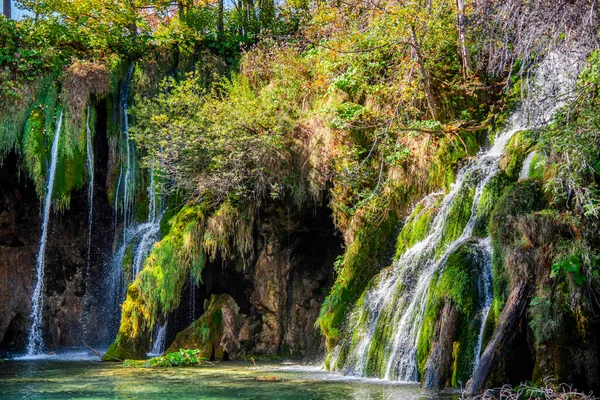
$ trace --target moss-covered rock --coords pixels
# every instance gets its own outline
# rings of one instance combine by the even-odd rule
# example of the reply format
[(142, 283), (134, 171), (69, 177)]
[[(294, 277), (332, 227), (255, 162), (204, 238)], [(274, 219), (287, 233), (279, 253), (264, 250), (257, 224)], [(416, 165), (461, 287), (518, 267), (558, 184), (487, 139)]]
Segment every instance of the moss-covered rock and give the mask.
[(338, 275), (329, 295), (323, 303), (317, 323), (325, 336), (328, 350), (332, 352), (340, 337), (340, 331), (345, 321), (348, 310), (352, 308), (373, 276), (381, 269), (381, 261), (387, 249), (387, 245), (396, 231), (397, 215), (393, 213), (377, 226), (367, 225), (362, 227), (356, 234), (353, 241), (349, 244), (343, 257), (337, 268)]
[(535, 143), (535, 136), (534, 131), (524, 130), (514, 134), (507, 145), (503, 156), (500, 161), (500, 167), (511, 181), (516, 181), (518, 178), (524, 161), (528, 152)]
[[(417, 349), (417, 359), (419, 374), (422, 378), (427, 376), (429, 382), (435, 383), (438, 388), (443, 381), (457, 386), (459, 382), (466, 382), (472, 372), (474, 355), (481, 321), (474, 319), (479, 299), (477, 278), (482, 272), (481, 258), (478, 252), (482, 251), (474, 242), (464, 244), (449, 256), (442, 272), (437, 272), (431, 282), (424, 319), (419, 335)], [(439, 352), (452, 352), (452, 367), (437, 365), (439, 361), (437, 354), (431, 353), (434, 348)], [(444, 327), (437, 326), (443, 308), (447, 310), (445, 321), (452, 325)], [(445, 331), (452, 331), (453, 349), (439, 348), (450, 339)], [(451, 318), (452, 312), (448, 305), (452, 305), (458, 311), (458, 315)], [(425, 369), (436, 369), (435, 374)], [(448, 374), (445, 376), (436, 376), (440, 373)], [(434, 339), (438, 342), (434, 347)]]
[(501, 171), (500, 173), (496, 174), (484, 188), (482, 192), (477, 213), (477, 218), (474, 229), (474, 236), (483, 237), (489, 236), (489, 231), (488, 227), (490, 218), (493, 210), (503, 193), (505, 188), (511, 183), (507, 175)]
[(506, 258), (511, 249), (523, 242), (523, 236), (519, 226), (521, 216), (543, 209), (546, 203), (540, 182), (535, 180), (525, 180), (506, 187), (502, 195), (497, 201), (490, 218), (489, 227), (489, 232), (492, 239), (493, 255), (494, 293), (493, 311), (495, 316), (499, 316), (510, 289), (510, 276), (519, 277), (518, 273), (510, 270), (510, 265), (504, 263)]
[(460, 189), (453, 199), (447, 218), (445, 222), (443, 234), (435, 253), (439, 256), (443, 253), (447, 245), (451, 243), (460, 237), (472, 214), (472, 209), (473, 199), (475, 195), (475, 188), (468, 184), (464, 184)]
[(133, 275), (133, 248), (136, 243), (132, 243), (126, 247), (125, 252), (123, 256), (121, 267), (125, 281), (128, 285), (132, 281)]
[(407, 221), (400, 232), (396, 241), (395, 259), (400, 258), (404, 252), (418, 242), (424, 239), (427, 235), (432, 222), (436, 214), (438, 202), (428, 197), (417, 205), (407, 220)]
[(187, 350), (197, 349), (200, 358), (213, 360), (234, 359), (238, 358), (240, 347), (240, 332), (244, 325), (245, 317), (239, 314), (239, 307), (228, 294), (212, 295), (203, 315), (195, 321), (186, 329), (178, 333), (174, 341), (166, 351), (166, 354), (175, 353), (182, 349)]
[(179, 305), (184, 284), (190, 275), (199, 278), (204, 267), (205, 255), (202, 245), (202, 238), (205, 219), (212, 209), (209, 202), (185, 206), (172, 221), (170, 232), (153, 249), (146, 261), (143, 269), (127, 290), (127, 295), (122, 307), (122, 315), (120, 327), (116, 340), (110, 347), (105, 359), (115, 358), (122, 359), (144, 359), (150, 345), (149, 336), (157, 318), (163, 317)]

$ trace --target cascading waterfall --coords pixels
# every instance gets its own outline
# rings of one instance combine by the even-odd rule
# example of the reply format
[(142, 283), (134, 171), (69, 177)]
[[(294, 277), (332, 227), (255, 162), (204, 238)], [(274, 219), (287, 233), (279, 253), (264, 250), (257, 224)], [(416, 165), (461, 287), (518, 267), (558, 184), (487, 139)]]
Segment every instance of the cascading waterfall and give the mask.
[(153, 356), (158, 356), (162, 354), (165, 350), (166, 333), (167, 327), (167, 322), (165, 321), (164, 323), (156, 328), (152, 347), (149, 354)]
[(83, 339), (86, 340), (87, 336), (88, 311), (89, 307), (91, 282), (90, 283), (91, 253), (91, 239), (93, 219), (93, 207), (94, 185), (94, 158), (92, 142), (92, 134), (90, 126), (90, 120), (91, 106), (88, 103), (86, 123), (86, 158), (89, 184), (88, 189), (88, 205), (89, 209), (88, 214), (88, 222), (87, 253), (85, 275), (85, 282), (86, 292), (84, 300), (83, 321)]
[(86, 150), (87, 154), (86, 159), (89, 178), (88, 195), (88, 205), (89, 209), (88, 214), (88, 233), (87, 248), (86, 271), (86, 287), (89, 285), (89, 271), (91, 260), (91, 238), (93, 218), (93, 207), (94, 185), (94, 158), (92, 142), (92, 134), (89, 123), (91, 106), (88, 104), (88, 109), (86, 123)]
[(478, 277), (477, 287), (479, 302), (479, 308), (477, 312), (477, 317), (479, 320), (480, 327), (473, 357), (473, 369), (474, 371), (480, 359), (486, 324), (493, 301), (493, 283), (492, 260), (492, 253), (491, 238), (489, 237), (477, 242), (479, 252), (477, 253), (482, 258), (477, 262), (481, 267), (481, 272)]
[(529, 178), (530, 171), (531, 165), (537, 153), (533, 151), (528, 154), (523, 163), (522, 169), (521, 169), (519, 177), (519, 180), (524, 180)]
[[(529, 91), (529, 95), (520, 108), (512, 114), (505, 129), (497, 136), (491, 148), (481, 152), (467, 163), (457, 174), (456, 180), (438, 208), (426, 238), (407, 250), (394, 264), (392, 268), (382, 271), (359, 301), (349, 316), (347, 334), (332, 355), (332, 367), (350, 375), (369, 376), (414, 383), (419, 380), (417, 364), (417, 343), (424, 316), (430, 284), (435, 273), (443, 271), (446, 261), (451, 254), (468, 241), (472, 241), (482, 193), (484, 188), (500, 169), (499, 164), (506, 145), (515, 133), (547, 123), (552, 114), (572, 97), (579, 69), (585, 59), (585, 52), (570, 49), (566, 51), (555, 50), (549, 53), (538, 67), (536, 73), (536, 82)], [(478, 347), (474, 356), (474, 363), (478, 361), (485, 322), (491, 301), (491, 265), (486, 260), (480, 283), (480, 299), (479, 310), (481, 325)], [(445, 237), (446, 227), (455, 205), (471, 199), (471, 214), (459, 237), (448, 243)], [(478, 242), (490, 259), (489, 239)]]
[(129, 94), (134, 65), (135, 64), (131, 64), (127, 77), (123, 85), (121, 93), (121, 104), (123, 120), (123, 131), (125, 136), (124, 140), (126, 160), (125, 173), (123, 181), (123, 228), (126, 229), (131, 219), (130, 210), (134, 200), (133, 196), (135, 189), (135, 178), (136, 158), (133, 144), (130, 140), (129, 131), (129, 103)]
[(60, 135), (62, 126), (63, 114), (62, 109), (61, 111), (55, 134), (51, 151), (51, 158), (48, 175), (42, 222), (42, 234), (40, 240), (40, 245), (37, 257), (36, 272), (36, 284), (32, 296), (32, 308), (31, 317), (32, 323), (28, 337), (27, 354), (32, 355), (40, 353), (43, 349), (42, 326), (44, 295), (44, 278), (45, 252), (47, 241), (47, 231), (51, 208), (52, 196), (55, 177), (58, 160), (58, 155)]
[(137, 247), (133, 261), (133, 277), (137, 276), (140, 272), (143, 266), (143, 262), (149, 254), (152, 247), (159, 239), (160, 233), (160, 222), (162, 215), (156, 215), (157, 210), (156, 205), (156, 196), (154, 178), (154, 165), (152, 165), (150, 172), (150, 182), (148, 190), (149, 201), (148, 214), (148, 221), (142, 225), (141, 238), (139, 245)]
[[(162, 213), (156, 205), (155, 201), (150, 200), (149, 209), (149, 221), (138, 224), (133, 224), (123, 230), (122, 238), (122, 242), (112, 258), (110, 266), (109, 281), (108, 285), (111, 289), (108, 308), (114, 325), (117, 325), (120, 318), (120, 304), (125, 294), (125, 283), (123, 273), (123, 262), (128, 251), (130, 251), (133, 257), (132, 262), (132, 277), (134, 278), (140, 273), (146, 258), (150, 253), (153, 246), (160, 238), (160, 222), (162, 217)], [(149, 189), (150, 198), (155, 198), (154, 189)], [(151, 178), (151, 186), (153, 186), (153, 178)]]

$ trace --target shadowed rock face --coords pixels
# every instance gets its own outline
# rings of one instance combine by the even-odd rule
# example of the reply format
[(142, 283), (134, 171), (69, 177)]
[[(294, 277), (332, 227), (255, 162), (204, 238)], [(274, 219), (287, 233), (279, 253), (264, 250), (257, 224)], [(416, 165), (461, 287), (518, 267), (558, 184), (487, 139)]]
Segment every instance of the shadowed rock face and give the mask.
[[(40, 205), (32, 184), (24, 177), (19, 175), (15, 167), (18, 161), (16, 157), (12, 156), (6, 162), (0, 173), (0, 332), (0, 350), (21, 351), (25, 345), (30, 324), (31, 294), (34, 284), (34, 276), (35, 258), (39, 247), (40, 227)], [(50, 219), (48, 242), (46, 255), (43, 321), (44, 342), (47, 349), (82, 344), (82, 318), (85, 289), (84, 278), (87, 250), (87, 228), (86, 223), (87, 207), (85, 190), (73, 194), (70, 210), (62, 214), (53, 212)]]
[[(8, 154), (0, 168), (0, 351), (22, 351), (25, 347), (30, 326), (31, 296), (35, 282), (35, 266), (41, 232), (41, 206), (32, 182), (18, 170), (22, 160), (14, 154)], [(48, 240), (46, 252), (43, 321), (44, 346), (49, 350), (59, 347), (80, 346), (85, 342), (94, 344), (103, 338), (103, 321), (92, 318), (88, 321), (88, 339), (83, 339), (83, 320), (87, 250), (88, 189), (86, 185), (81, 189), (72, 193), (70, 208), (62, 213), (53, 210), (50, 216)], [(106, 194), (106, 165), (108, 153), (106, 138), (102, 135), (96, 135), (94, 146), (96, 150), (94, 201), (94, 228), (92, 234), (92, 265), (90, 272), (91, 282), (101, 282), (105, 258), (109, 256), (112, 243), (112, 215)], [(91, 301), (87, 306), (94, 311), (89, 314), (102, 315), (95, 300), (99, 298), (100, 287), (89, 287)], [(105, 130), (105, 114), (99, 113), (99, 132)]]
[(26, 178), (20, 177), (16, 165), (18, 161), (16, 156), (12, 154), (4, 159), (4, 164), (0, 169), (0, 349), (18, 349), (25, 346), (29, 324), (29, 317), (31, 305), (32, 274), (40, 233), (39, 203), (36, 197), (33, 184), (29, 183)]
[[(280, 204), (272, 204), (262, 209), (255, 228), (255, 256), (251, 259), (226, 262), (218, 259), (208, 264), (202, 273), (202, 284), (197, 290), (194, 318), (201, 316), (190, 325), (189, 284), (184, 291), (180, 307), (169, 316), (167, 344), (172, 343), (167, 352), (185, 349), (202, 348), (207, 358), (211, 349), (203, 344), (199, 329), (214, 312), (206, 306), (215, 302), (212, 296), (229, 298), (235, 306), (227, 309), (237, 311), (223, 312), (223, 329), (230, 331), (236, 345), (220, 346), (216, 342), (214, 354), (219, 360), (223, 355), (222, 347), (228, 347), (227, 356), (234, 359), (244, 355), (273, 356), (304, 358), (324, 353), (324, 345), (321, 335), (314, 327), (323, 299), (332, 282), (332, 269), (336, 257), (341, 251), (341, 238), (336, 236), (331, 217), (325, 206), (301, 212), (288, 210)], [(238, 322), (226, 324), (225, 314), (239, 315), (228, 320)]]

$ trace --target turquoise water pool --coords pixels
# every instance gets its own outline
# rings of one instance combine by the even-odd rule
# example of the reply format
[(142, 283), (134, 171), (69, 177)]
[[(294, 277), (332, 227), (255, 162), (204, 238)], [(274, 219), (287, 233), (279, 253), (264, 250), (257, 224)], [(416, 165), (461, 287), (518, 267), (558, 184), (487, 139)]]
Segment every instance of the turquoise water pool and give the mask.
[[(405, 385), (373, 380), (356, 379), (325, 371), (321, 367), (281, 363), (224, 362), (198, 367), (156, 369), (123, 367), (119, 364), (102, 363), (90, 360), (78, 360), (51, 357), (29, 360), (9, 360), (0, 366), (0, 398), (5, 399), (296, 399), (437, 399), (457, 397), (453, 392), (430, 392), (422, 390), (416, 385)], [(265, 377), (275, 377), (280, 381), (260, 381)]]

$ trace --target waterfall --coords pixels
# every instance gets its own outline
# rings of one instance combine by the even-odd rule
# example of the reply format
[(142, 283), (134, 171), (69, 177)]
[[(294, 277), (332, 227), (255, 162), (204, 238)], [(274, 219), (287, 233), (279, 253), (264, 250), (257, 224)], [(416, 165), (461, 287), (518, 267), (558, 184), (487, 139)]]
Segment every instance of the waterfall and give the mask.
[(94, 158), (92, 142), (92, 134), (89, 123), (90, 113), (91, 108), (88, 104), (88, 109), (86, 123), (86, 151), (87, 155), (86, 159), (87, 163), (87, 168), (89, 176), (88, 197), (88, 205), (89, 209), (88, 214), (88, 231), (87, 248), (86, 271), (86, 289), (88, 285), (89, 275), (89, 271), (91, 260), (91, 237), (93, 217), (93, 206), (94, 184)]
[(190, 321), (194, 321), (196, 317), (196, 282), (195, 278), (192, 273), (191, 271), (190, 273), (189, 280), (190, 284), (189, 303), (190, 317)]
[(44, 294), (44, 276), (45, 252), (47, 241), (47, 233), (49, 219), (51, 208), (52, 195), (58, 159), (59, 142), (62, 125), (63, 113), (61, 109), (51, 151), (51, 158), (47, 181), (46, 195), (44, 205), (42, 223), (42, 234), (40, 240), (40, 245), (37, 257), (36, 272), (36, 284), (32, 296), (32, 308), (31, 317), (32, 323), (28, 337), (27, 354), (31, 355), (40, 353), (43, 349), (43, 341), (41, 329), (42, 325)]
[(473, 361), (474, 359), (472, 371), (474, 371), (480, 359), (486, 324), (493, 301), (493, 283), (492, 260), (492, 254), (491, 237), (486, 238), (478, 241), (477, 245), (480, 251), (478, 254), (482, 256), (478, 263), (482, 267), (481, 272), (478, 277), (477, 287), (479, 300), (479, 308), (477, 314), (480, 325), (477, 342), (474, 350)]
[(119, 193), (122, 179), (123, 171), (122, 164), (119, 169), (119, 176), (117, 181), (117, 185), (115, 190), (114, 199), (114, 224), (115, 238), (117, 234), (118, 222), (118, 205)]
[(523, 163), (523, 165), (519, 175), (519, 180), (524, 180), (529, 178), (530, 170), (532, 162), (535, 157), (537, 153), (533, 151), (528, 154)]
[[(134, 280), (141, 271), (145, 260), (150, 253), (154, 245), (160, 238), (160, 222), (162, 218), (161, 202), (157, 205), (157, 195), (155, 187), (155, 170), (153, 162), (149, 172), (150, 183), (147, 190), (148, 194), (148, 208), (147, 221), (143, 223), (136, 223), (128, 219), (129, 211), (128, 205), (135, 205), (132, 199), (126, 194), (134, 190), (134, 181), (130, 177), (128, 172), (131, 167), (135, 172), (135, 161), (130, 159), (130, 146), (128, 134), (128, 124), (126, 98), (123, 107), (126, 137), (126, 150), (127, 158), (124, 177), (120, 176), (118, 184), (123, 183), (123, 226), (120, 243), (111, 260), (109, 269), (107, 286), (110, 290), (107, 307), (113, 328), (117, 328), (120, 317), (120, 304), (125, 295), (124, 265), (124, 261), (128, 253), (132, 255), (131, 276)], [(115, 199), (115, 208), (117, 204)]]
[(156, 195), (154, 177), (154, 160), (153, 160), (150, 172), (150, 181), (148, 189), (149, 204), (148, 211), (148, 216), (147, 220), (149, 221), (156, 220)]
[[(545, 124), (556, 110), (567, 102), (572, 96), (580, 67), (585, 59), (585, 52), (569, 50), (563, 52), (556, 50), (548, 53), (543, 62), (537, 67), (535, 84), (529, 89), (527, 99), (510, 117), (506, 127), (497, 135), (490, 149), (482, 151), (459, 170), (454, 183), (438, 208), (426, 238), (412, 246), (389, 268), (384, 270), (373, 281), (349, 316), (345, 335), (340, 344), (342, 351), (335, 350), (339, 354), (332, 367), (351, 375), (376, 377), (407, 382), (417, 382), (419, 378), (417, 363), (417, 343), (425, 311), (430, 284), (436, 273), (442, 272), (449, 256), (467, 242), (473, 240), (474, 229), (478, 216), (479, 204), (483, 190), (500, 169), (500, 162), (505, 147), (515, 133)], [(445, 236), (447, 225), (451, 219), (453, 210), (465, 201), (470, 201), (470, 216), (459, 236), (450, 242)], [(485, 323), (483, 314), (489, 313), (487, 302), (491, 303), (491, 285), (487, 277), (483, 276), (480, 284), (484, 301), (479, 305), (483, 332)], [(479, 241), (488, 254), (487, 240)], [(487, 269), (483, 275), (492, 274)]]
[(165, 350), (165, 342), (166, 338), (167, 322), (165, 321), (162, 325), (158, 326), (155, 333), (150, 355), (155, 356), (160, 356)]
[(129, 130), (129, 116), (128, 112), (129, 108), (128, 100), (134, 64), (132, 63), (122, 87), (121, 94), (121, 104), (123, 120), (123, 129), (125, 136), (125, 142), (124, 140), (126, 159), (123, 193), (123, 228), (125, 229), (130, 221), (128, 222), (130, 207), (133, 203), (133, 195), (135, 191), (135, 153), (133, 148), (134, 144), (130, 141)]
[(85, 290), (83, 317), (83, 340), (85, 341), (87, 337), (88, 310), (89, 306), (91, 281), (90, 283), (91, 253), (91, 238), (93, 218), (93, 206), (94, 184), (94, 158), (92, 142), (92, 134), (89, 123), (91, 109), (91, 105), (88, 103), (86, 123), (86, 154), (87, 168), (89, 177), (88, 180), (89, 184), (88, 189), (88, 205), (89, 209), (88, 214), (88, 227), (86, 268), (85, 271)]

